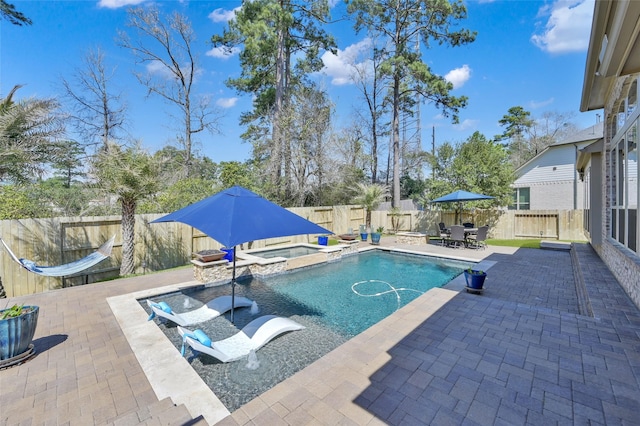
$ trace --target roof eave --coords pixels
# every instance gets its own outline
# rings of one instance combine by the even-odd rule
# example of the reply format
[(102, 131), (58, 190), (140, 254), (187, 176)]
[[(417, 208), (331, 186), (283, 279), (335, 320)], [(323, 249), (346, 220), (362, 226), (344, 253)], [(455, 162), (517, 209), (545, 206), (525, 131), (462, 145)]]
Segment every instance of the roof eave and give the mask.
[(640, 71), (640, 44), (638, 40), (640, 32), (640, 1), (624, 1), (596, 0), (595, 5), (584, 79), (580, 110), (587, 111), (604, 108), (607, 98), (612, 86), (618, 77), (632, 74)]
[(578, 154), (578, 158), (576, 164), (576, 171), (583, 172), (590, 159), (593, 153), (601, 152), (603, 148), (604, 141), (602, 137), (600, 139), (591, 144), (583, 149), (579, 150)]
[[(611, 9), (611, 1), (607, 0), (601, 0), (595, 2), (589, 45), (587, 55), (580, 110), (582, 112), (604, 108), (604, 97), (602, 87), (604, 77), (597, 75), (597, 71), (599, 63), (599, 56), (602, 46), (609, 14)], [(598, 99), (593, 98), (599, 93)]]

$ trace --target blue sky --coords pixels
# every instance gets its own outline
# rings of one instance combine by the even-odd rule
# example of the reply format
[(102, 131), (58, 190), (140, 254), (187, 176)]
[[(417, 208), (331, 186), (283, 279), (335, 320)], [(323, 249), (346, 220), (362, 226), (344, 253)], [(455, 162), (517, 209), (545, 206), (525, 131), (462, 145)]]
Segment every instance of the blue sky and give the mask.
[[(536, 119), (546, 112), (574, 113), (573, 121), (580, 129), (595, 124), (597, 112), (579, 113), (579, 107), (594, 0), (545, 1), (507, 0), (471, 0), (466, 2), (469, 16), (462, 26), (478, 32), (476, 42), (461, 47), (434, 46), (425, 52), (424, 59), (435, 73), (444, 76), (456, 86), (452, 94), (468, 96), (468, 107), (460, 113), (460, 124), (454, 125), (429, 104), (422, 106), (423, 146), (430, 150), (432, 127), (435, 127), (436, 144), (463, 141), (476, 130), (490, 137), (503, 132), (497, 121), (513, 106), (523, 106)], [(152, 152), (175, 138), (176, 130), (169, 115), (173, 108), (156, 97), (146, 97), (146, 90), (137, 82), (132, 72), (141, 69), (130, 52), (118, 46), (116, 40), (117, 30), (125, 30), (127, 7), (153, 4), (148, 0), (12, 1), (16, 8), (34, 21), (32, 26), (18, 27), (0, 20), (0, 94), (5, 96), (15, 84), (25, 84), (16, 97), (56, 97), (62, 93), (60, 81), (63, 76), (68, 79), (82, 64), (82, 59), (88, 49), (99, 47), (106, 53), (107, 67), (116, 68), (115, 89), (122, 92), (129, 109), (129, 137), (138, 139)], [(197, 38), (195, 46), (199, 56), (200, 71), (197, 90), (211, 99), (223, 116), (220, 123), (221, 134), (203, 134), (196, 137), (196, 150), (216, 162), (249, 159), (251, 146), (239, 139), (243, 130), (237, 121), (241, 113), (251, 109), (251, 96), (238, 94), (224, 85), (226, 78), (239, 75), (238, 55), (222, 56), (209, 43), (210, 37), (221, 32), (241, 1), (153, 1), (164, 12), (177, 10), (189, 17)], [(327, 53), (323, 56), (325, 70), (314, 77), (329, 93), (336, 107), (336, 126), (347, 125), (353, 120), (353, 109), (362, 107), (358, 92), (349, 79), (350, 62), (357, 61), (366, 41), (366, 34), (355, 34), (350, 21), (342, 21), (325, 27), (337, 39), (339, 55)], [(344, 4), (335, 0), (332, 16), (339, 19), (344, 13)]]

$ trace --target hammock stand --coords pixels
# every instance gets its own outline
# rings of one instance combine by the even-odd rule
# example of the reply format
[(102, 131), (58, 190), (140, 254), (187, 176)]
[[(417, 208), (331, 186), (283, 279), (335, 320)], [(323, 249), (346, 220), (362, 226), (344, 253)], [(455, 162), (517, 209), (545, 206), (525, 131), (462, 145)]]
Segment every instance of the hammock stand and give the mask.
[(50, 277), (63, 277), (75, 274), (85, 270), (95, 265), (110, 256), (116, 236), (114, 235), (94, 252), (85, 257), (66, 264), (55, 266), (38, 266), (32, 261), (17, 257), (11, 250), (1, 237), (0, 240), (9, 254), (11, 258), (28, 271), (40, 275)]

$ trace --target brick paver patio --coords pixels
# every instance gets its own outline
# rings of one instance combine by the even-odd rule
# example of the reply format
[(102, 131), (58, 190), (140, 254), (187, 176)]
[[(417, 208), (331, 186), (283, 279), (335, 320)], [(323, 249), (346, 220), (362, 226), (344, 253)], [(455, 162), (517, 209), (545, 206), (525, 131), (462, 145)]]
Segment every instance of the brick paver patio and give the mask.
[[(436, 288), (221, 420), (219, 424), (465, 424), (469, 425), (640, 424), (640, 313), (589, 245), (577, 244), (573, 252), (523, 249), (513, 252), (497, 250), (476, 251), (425, 246), (403, 248), (485, 259), (491, 265), (483, 295), (462, 292), (461, 276), (441, 290)], [(27, 363), (0, 371), (0, 423), (8, 425), (65, 424), (150, 424), (206, 424), (205, 416), (171, 397), (159, 399), (106, 300), (112, 297), (192, 280), (190, 268), (66, 289), (0, 302), (0, 306), (21, 302), (40, 305), (41, 311), (35, 342), (37, 356)], [(594, 317), (583, 315), (573, 270), (577, 263)]]

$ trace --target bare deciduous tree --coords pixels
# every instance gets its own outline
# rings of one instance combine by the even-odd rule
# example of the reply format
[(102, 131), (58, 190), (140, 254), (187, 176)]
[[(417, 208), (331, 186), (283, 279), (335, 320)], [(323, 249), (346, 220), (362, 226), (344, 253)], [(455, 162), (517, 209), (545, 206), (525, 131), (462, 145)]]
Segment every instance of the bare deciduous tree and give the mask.
[(115, 68), (108, 69), (105, 63), (105, 56), (103, 51), (100, 48), (89, 50), (83, 59), (83, 66), (77, 69), (73, 76), (72, 80), (62, 79), (65, 96), (70, 101), (70, 114), (76, 129), (83, 139), (83, 145), (100, 146), (105, 150), (110, 140), (119, 140), (126, 121), (126, 105), (123, 101), (121, 93), (114, 94), (112, 84), (115, 74)]
[(369, 128), (369, 139), (371, 147), (371, 183), (376, 183), (378, 175), (379, 138), (388, 133), (387, 126), (381, 122), (384, 115), (386, 113), (384, 101), (387, 88), (384, 80), (387, 76), (383, 71), (386, 51), (375, 48), (375, 39), (372, 43), (371, 57), (363, 62), (357, 64), (353, 64), (353, 73), (351, 77), (361, 94), (366, 106), (368, 114), (363, 117), (363, 122), (368, 124)]
[(579, 130), (572, 121), (575, 114), (571, 112), (564, 113), (554, 112), (544, 112), (538, 119), (534, 120), (533, 126), (529, 130), (529, 154), (531, 158), (541, 152), (547, 147), (557, 142), (561, 141), (578, 132)]
[(167, 17), (161, 15), (156, 7), (129, 9), (128, 26), (135, 31), (136, 37), (132, 39), (126, 32), (119, 32), (119, 44), (132, 51), (140, 63), (146, 65), (145, 72), (135, 72), (138, 81), (148, 89), (148, 94), (156, 94), (169, 103), (177, 107), (180, 112), (179, 118), (181, 125), (178, 141), (185, 151), (185, 169), (188, 177), (191, 169), (193, 148), (192, 136), (205, 130), (214, 133), (218, 132), (217, 124), (218, 112), (211, 108), (209, 99), (205, 97), (198, 97), (194, 91), (198, 70), (198, 59), (193, 47), (195, 36), (190, 23), (186, 16), (176, 12)]
[(304, 87), (293, 92), (289, 102), (281, 113), (284, 135), (288, 141), (288, 162), (289, 174), (291, 179), (290, 186), (291, 193), (289, 202), (296, 206), (304, 206), (308, 198), (321, 187), (324, 179), (324, 159), (328, 156), (327, 149), (327, 138), (332, 106), (327, 97), (326, 93), (314, 87)]

